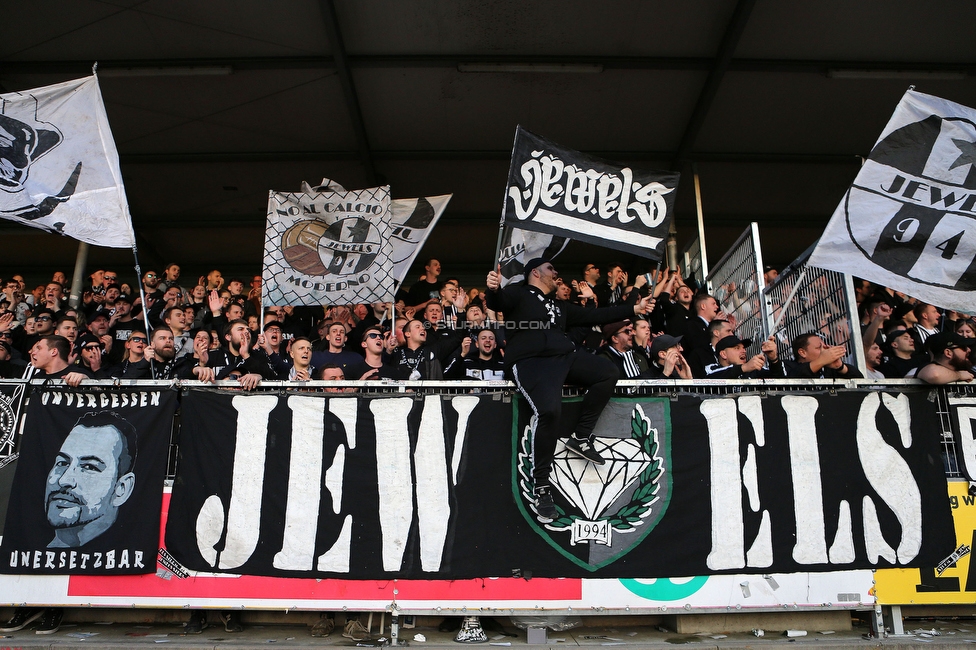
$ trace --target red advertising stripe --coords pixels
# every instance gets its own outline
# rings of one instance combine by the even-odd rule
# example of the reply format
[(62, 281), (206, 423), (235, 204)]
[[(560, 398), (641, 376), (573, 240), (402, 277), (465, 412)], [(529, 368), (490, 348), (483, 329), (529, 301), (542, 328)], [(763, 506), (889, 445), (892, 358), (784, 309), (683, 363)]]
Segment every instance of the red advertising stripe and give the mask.
[[(299, 600), (379, 600), (389, 602), (396, 600), (529, 600), (544, 601), (581, 599), (582, 579), (537, 579), (527, 580), (511, 578), (461, 580), (363, 580), (284, 578), (257, 576), (223, 577), (205, 576), (165, 580), (154, 574), (120, 576), (70, 576), (67, 595), (76, 597), (191, 598), (221, 598), (269, 600), (276, 599)], [(160, 543), (162, 547), (170, 497), (168, 489), (164, 494)], [(399, 589), (395, 598), (393, 589)]]

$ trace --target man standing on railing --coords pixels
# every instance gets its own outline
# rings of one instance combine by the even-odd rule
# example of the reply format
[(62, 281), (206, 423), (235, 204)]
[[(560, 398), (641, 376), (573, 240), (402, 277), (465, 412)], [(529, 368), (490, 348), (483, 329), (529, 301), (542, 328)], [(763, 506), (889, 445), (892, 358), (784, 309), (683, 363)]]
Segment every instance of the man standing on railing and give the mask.
[(793, 340), (792, 345), (795, 361), (785, 361), (788, 378), (797, 378), (859, 379), (864, 377), (857, 369), (849, 366), (843, 361), (846, 351), (845, 346), (829, 346), (817, 333), (809, 333), (798, 336)]
[(557, 274), (551, 263), (543, 258), (534, 258), (526, 263), (524, 269), (525, 283), (501, 288), (500, 267), (487, 275), (487, 308), (504, 313), (509, 335), (505, 355), (506, 366), (538, 419), (531, 439), (536, 514), (541, 522), (551, 522), (558, 514), (551, 495), (550, 473), (557, 440), (561, 433), (556, 428), (561, 412), (562, 385), (567, 383), (585, 388), (579, 420), (565, 446), (569, 452), (601, 466), (605, 461), (594, 446), (593, 429), (599, 416), (610, 399), (618, 377), (617, 369), (608, 360), (578, 350), (566, 333), (566, 328), (578, 325), (597, 325), (625, 319), (650, 310), (649, 299), (645, 297), (634, 305), (589, 309), (554, 298)]

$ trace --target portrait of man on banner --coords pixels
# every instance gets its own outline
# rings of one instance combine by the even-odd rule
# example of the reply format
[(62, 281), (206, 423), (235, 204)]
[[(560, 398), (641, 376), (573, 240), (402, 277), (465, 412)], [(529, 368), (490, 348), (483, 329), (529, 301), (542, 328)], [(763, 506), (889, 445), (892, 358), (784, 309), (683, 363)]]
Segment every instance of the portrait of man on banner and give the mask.
[(48, 474), (44, 504), (47, 521), (55, 529), (55, 535), (48, 548), (74, 548), (82, 546), (110, 529), (119, 516), (119, 510), (131, 496), (137, 479), (133, 470), (137, 454), (137, 437), (135, 429), (127, 420), (112, 412), (92, 412), (82, 416), (67, 435)]
[(176, 398), (174, 390), (124, 390), (113, 394), (52, 388), (33, 392), (27, 408), (16, 471), (9, 494), (0, 555), (0, 574), (133, 574), (155, 572), (163, 487)]

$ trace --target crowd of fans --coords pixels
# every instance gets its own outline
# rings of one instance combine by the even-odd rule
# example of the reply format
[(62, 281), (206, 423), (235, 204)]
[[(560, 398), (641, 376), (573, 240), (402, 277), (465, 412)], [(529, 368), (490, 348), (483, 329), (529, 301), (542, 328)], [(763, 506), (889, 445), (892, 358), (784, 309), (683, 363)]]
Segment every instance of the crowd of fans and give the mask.
[[(87, 378), (237, 380), (243, 388), (254, 388), (261, 380), (506, 379), (504, 356), (506, 329), (528, 325), (506, 322), (504, 314), (490, 310), (483, 290), (465, 290), (456, 278), (442, 276), (439, 260), (429, 259), (420, 280), (396, 293), (396, 304), (306, 307), (263, 307), (261, 303), (261, 277), (226, 279), (215, 269), (192, 284), (182, 282), (178, 263), (143, 273), (141, 287), (122, 283), (115, 271), (99, 270), (90, 275), (77, 307), (68, 306), (63, 272), (28, 293), (20, 274), (3, 280), (0, 301), (0, 377), (61, 378), (73, 386)], [(622, 266), (585, 264), (576, 280), (557, 280), (555, 297), (591, 308), (635, 303), (644, 296), (653, 299), (653, 308), (646, 316), (568, 332), (578, 347), (611, 359), (622, 379), (887, 378), (917, 377), (932, 384), (972, 380), (976, 353), (976, 323), (971, 316), (941, 309), (859, 279), (856, 289), (867, 368), (858, 369), (848, 364), (849, 350), (844, 345), (829, 345), (823, 332), (806, 332), (789, 341), (793, 358), (780, 358), (776, 337), (756, 343), (758, 354), (747, 354), (754, 341), (736, 332), (736, 320), (724, 312), (719, 300), (668, 270), (639, 275), (632, 283)]]

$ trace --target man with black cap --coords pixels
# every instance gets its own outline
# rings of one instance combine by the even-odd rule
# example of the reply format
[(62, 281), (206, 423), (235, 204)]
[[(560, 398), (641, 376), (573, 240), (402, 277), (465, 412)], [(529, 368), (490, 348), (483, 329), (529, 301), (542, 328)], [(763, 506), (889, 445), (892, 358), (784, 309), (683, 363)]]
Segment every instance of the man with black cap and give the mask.
[(772, 337), (761, 345), (762, 353), (754, 355), (752, 359), (748, 358), (746, 349), (752, 345), (752, 341), (748, 339), (742, 340), (734, 335), (729, 335), (717, 342), (715, 347), (718, 360), (717, 364), (707, 367), (707, 379), (746, 379), (786, 377), (784, 365), (778, 360), (776, 344)]
[(593, 429), (599, 416), (611, 397), (619, 375), (613, 364), (606, 359), (580, 351), (566, 334), (567, 327), (609, 323), (650, 311), (652, 305), (646, 297), (633, 305), (589, 309), (564, 301), (557, 301), (554, 296), (558, 275), (550, 262), (542, 258), (535, 258), (525, 263), (524, 284), (501, 287), (500, 267), (488, 273), (486, 299), (488, 309), (503, 312), (509, 326), (505, 362), (516, 384), (538, 418), (532, 441), (533, 476), (537, 518), (545, 524), (558, 516), (551, 491), (550, 472), (559, 433), (556, 428), (561, 412), (562, 385), (566, 383), (586, 388), (575, 430), (566, 443), (566, 450), (595, 464), (604, 464), (604, 460), (594, 446)]
[(887, 378), (903, 378), (913, 375), (916, 370), (927, 362), (923, 352), (916, 350), (915, 340), (910, 330), (899, 323), (886, 332), (886, 346), (888, 350), (887, 360), (879, 366), (878, 370)]
[(934, 360), (920, 368), (917, 373), (917, 378), (934, 385), (939, 385), (959, 381), (971, 382), (974, 378), (971, 365), (968, 360), (969, 351), (976, 343), (976, 339), (966, 339), (953, 332), (939, 332), (928, 337), (926, 345)]
[(657, 379), (692, 379), (693, 377), (690, 367), (682, 354), (681, 337), (664, 334), (654, 338), (651, 343), (651, 355), (652, 359), (648, 370), (645, 374), (646, 378)]
[(647, 358), (640, 354), (635, 354), (633, 347), (634, 333), (635, 329), (630, 320), (628, 319), (604, 325), (602, 329), (605, 345), (598, 354), (614, 363), (618, 370), (621, 379), (633, 379), (639, 377), (648, 370)]

